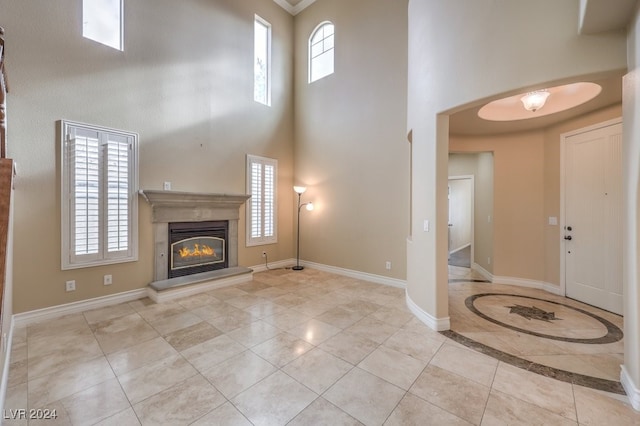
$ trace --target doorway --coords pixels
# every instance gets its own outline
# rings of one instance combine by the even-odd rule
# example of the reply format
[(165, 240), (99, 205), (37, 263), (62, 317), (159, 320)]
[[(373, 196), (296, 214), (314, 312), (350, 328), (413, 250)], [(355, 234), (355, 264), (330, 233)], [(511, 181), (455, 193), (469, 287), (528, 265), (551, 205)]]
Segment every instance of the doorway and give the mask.
[(623, 310), (622, 255), (622, 125), (621, 118), (562, 135), (563, 165), (562, 225), (561, 276), (564, 282), (566, 296), (621, 315)]
[(449, 176), (448, 187), (449, 210), (448, 221), (448, 265), (461, 267), (470, 268), (473, 263), (474, 215), (474, 175), (468, 175), (464, 176)]

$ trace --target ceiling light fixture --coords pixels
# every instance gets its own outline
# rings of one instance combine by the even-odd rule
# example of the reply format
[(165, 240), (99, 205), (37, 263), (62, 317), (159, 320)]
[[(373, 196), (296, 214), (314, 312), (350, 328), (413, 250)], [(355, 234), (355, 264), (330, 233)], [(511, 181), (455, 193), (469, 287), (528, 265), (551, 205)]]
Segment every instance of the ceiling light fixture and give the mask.
[(526, 110), (534, 112), (538, 110), (544, 106), (547, 99), (550, 94), (547, 90), (540, 90), (527, 93), (526, 95), (521, 98), (523, 105)]

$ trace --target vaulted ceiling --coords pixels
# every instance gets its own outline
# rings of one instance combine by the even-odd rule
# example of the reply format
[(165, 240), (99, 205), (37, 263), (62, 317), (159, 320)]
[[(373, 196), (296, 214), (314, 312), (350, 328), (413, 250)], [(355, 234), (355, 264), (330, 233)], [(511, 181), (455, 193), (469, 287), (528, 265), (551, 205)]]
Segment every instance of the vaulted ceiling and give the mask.
[[(455, 134), (495, 134), (531, 130), (546, 127), (599, 109), (622, 103), (622, 77), (627, 70), (619, 70), (614, 72), (581, 80), (599, 84), (602, 88), (600, 95), (590, 101), (571, 109), (537, 118), (522, 120), (501, 122), (482, 120), (477, 114), (479, 109), (486, 103), (501, 97), (500, 95), (456, 112), (450, 116), (450, 131)], [(615, 7), (612, 7), (611, 0), (579, 0), (579, 34), (588, 35), (614, 31), (625, 31), (631, 17), (636, 6), (637, 0), (615, 0)], [(298, 14), (317, 0), (273, 0), (292, 15)]]

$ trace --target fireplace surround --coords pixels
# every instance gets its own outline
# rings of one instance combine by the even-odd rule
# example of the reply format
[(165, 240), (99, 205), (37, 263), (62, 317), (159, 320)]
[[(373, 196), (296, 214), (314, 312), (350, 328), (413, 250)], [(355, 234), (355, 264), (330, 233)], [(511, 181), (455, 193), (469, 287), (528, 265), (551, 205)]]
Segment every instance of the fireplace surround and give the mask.
[[(203, 281), (203, 274), (217, 273), (222, 277), (225, 270), (235, 274), (240, 270), (250, 271), (250, 269), (238, 267), (238, 231), (239, 209), (250, 196), (242, 194), (223, 194), (152, 190), (141, 190), (140, 194), (152, 205), (152, 215), (154, 250), (154, 269), (153, 282), (149, 285), (156, 290), (163, 290), (174, 286)], [(226, 227), (226, 237), (214, 233), (197, 242), (190, 240), (193, 244), (188, 247), (171, 247), (175, 241), (170, 240), (170, 227), (177, 227), (180, 231), (193, 226), (201, 226), (217, 228)], [(192, 263), (207, 263), (216, 265), (213, 272), (192, 271), (196, 273), (183, 276), (170, 274), (173, 249), (194, 252), (197, 258)], [(219, 263), (220, 253), (202, 256), (203, 244), (207, 245), (205, 252), (216, 251), (215, 247), (209, 246), (206, 242), (215, 243), (208, 237), (224, 239), (224, 263)], [(183, 238), (203, 238), (192, 235)], [(221, 246), (217, 243), (218, 251)], [(194, 244), (198, 244), (197, 250)]]

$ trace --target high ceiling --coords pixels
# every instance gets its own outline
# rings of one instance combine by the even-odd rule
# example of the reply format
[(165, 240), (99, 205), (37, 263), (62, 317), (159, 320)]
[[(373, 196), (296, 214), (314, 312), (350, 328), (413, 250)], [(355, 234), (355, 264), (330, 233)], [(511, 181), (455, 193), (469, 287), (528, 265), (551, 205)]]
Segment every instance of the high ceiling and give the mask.
[[(560, 112), (536, 118), (512, 121), (489, 121), (479, 118), (477, 114), (479, 109), (488, 102), (508, 96), (518, 94), (517, 90), (511, 93), (496, 94), (492, 97), (478, 101), (450, 115), (450, 130), (452, 134), (468, 135), (499, 134), (544, 128), (578, 116), (617, 104), (622, 103), (622, 77), (626, 71), (621, 70), (604, 75), (594, 76), (587, 78), (577, 78), (572, 81), (557, 82), (551, 85), (572, 83), (580, 81), (593, 82), (602, 86), (602, 92), (595, 98), (579, 106)], [(604, 32), (625, 30), (636, 4), (638, 0), (615, 0), (615, 7), (612, 7), (611, 0), (579, 0), (579, 33), (585, 35), (596, 34)], [(273, 0), (294, 16), (317, 0)], [(530, 87), (522, 88), (521, 92), (542, 89), (546, 87)]]

